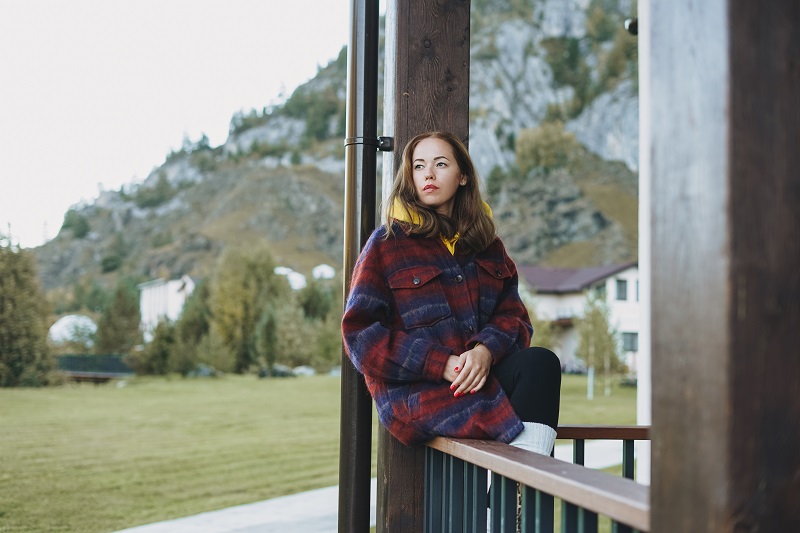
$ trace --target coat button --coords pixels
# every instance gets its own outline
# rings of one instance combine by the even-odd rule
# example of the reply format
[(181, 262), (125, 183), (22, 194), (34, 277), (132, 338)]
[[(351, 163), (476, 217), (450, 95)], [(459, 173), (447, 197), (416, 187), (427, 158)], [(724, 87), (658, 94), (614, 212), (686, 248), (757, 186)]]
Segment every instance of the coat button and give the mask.
[(496, 271), (496, 276), (500, 277), (502, 276), (502, 272), (499, 270)]
[(419, 285), (421, 280), (420, 279), (415, 277), (412, 281), (414, 285)]
[(474, 332), (474, 328), (471, 324), (468, 328), (468, 330), (471, 334), (472, 333)]
[(455, 277), (455, 281), (460, 283), (461, 282), (463, 281), (463, 276), (459, 274)]

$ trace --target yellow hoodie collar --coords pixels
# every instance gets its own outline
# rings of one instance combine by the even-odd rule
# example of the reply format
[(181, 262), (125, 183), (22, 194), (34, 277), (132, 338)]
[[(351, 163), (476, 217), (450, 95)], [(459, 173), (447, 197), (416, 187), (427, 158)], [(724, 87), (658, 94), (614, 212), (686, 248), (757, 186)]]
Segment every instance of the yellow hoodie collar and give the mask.
[[(405, 222), (420, 226), (422, 220), (418, 212), (414, 210), (408, 210), (396, 197), (389, 213), (390, 218), (393, 218), (401, 222)], [(460, 234), (456, 233), (452, 239), (448, 239), (441, 234), (440, 237), (451, 255), (455, 255), (455, 246)], [(483, 208), (488, 215), (492, 218), (492, 211), (490, 206), (485, 202), (483, 202)]]

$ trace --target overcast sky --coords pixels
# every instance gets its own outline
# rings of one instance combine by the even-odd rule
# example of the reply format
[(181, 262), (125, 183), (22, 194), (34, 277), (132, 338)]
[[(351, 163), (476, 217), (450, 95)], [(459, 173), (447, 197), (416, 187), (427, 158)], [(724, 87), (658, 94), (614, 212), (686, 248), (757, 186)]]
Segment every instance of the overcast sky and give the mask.
[(174, 149), (179, 149), (185, 135), (195, 141), (205, 132), (214, 146), (224, 143), (232, 114), (240, 110), (259, 109), (282, 100), (336, 56), (348, 40), (350, 0), (3, 0), (0, 6), (0, 234), (9, 234), (24, 247), (35, 247), (57, 234), (69, 206), (94, 199), (101, 188), (117, 190), (123, 184), (142, 181)]

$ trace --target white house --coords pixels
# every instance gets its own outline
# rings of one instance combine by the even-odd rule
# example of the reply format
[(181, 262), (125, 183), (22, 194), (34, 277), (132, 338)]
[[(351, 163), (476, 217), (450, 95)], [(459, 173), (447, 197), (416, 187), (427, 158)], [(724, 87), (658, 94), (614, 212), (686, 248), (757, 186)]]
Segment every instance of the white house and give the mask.
[(180, 317), (184, 304), (195, 288), (195, 282), (188, 275), (184, 275), (176, 280), (170, 280), (158, 279), (143, 283), (138, 285), (140, 300), (140, 322), (145, 342), (150, 342), (153, 337), (153, 333), (159, 321), (165, 319), (175, 321)]
[(578, 337), (574, 321), (582, 317), (588, 293), (604, 300), (608, 306), (611, 326), (619, 332), (623, 356), (631, 372), (636, 374), (639, 327), (639, 286), (638, 265), (635, 261), (623, 264), (575, 269), (550, 268), (534, 266), (518, 266), (521, 292), (526, 301), (533, 301), (538, 319), (551, 321), (555, 326), (558, 345), (553, 347), (563, 363), (574, 360), (578, 346)]

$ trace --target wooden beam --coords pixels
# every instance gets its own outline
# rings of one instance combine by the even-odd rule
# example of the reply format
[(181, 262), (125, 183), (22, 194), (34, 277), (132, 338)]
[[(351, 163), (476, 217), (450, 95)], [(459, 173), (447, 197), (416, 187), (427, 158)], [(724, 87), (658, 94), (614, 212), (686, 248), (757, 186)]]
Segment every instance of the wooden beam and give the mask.
[(608, 426), (586, 425), (559, 425), (557, 429), (557, 439), (582, 439), (613, 440), (650, 440), (650, 426)]
[(652, 116), (652, 138), (642, 140), (650, 145), (652, 190), (652, 334), (653, 422), (652, 531), (800, 531), (800, 359), (797, 348), (800, 328), (800, 171), (800, 4), (790, 0), (756, 3), (745, 0), (683, 0), (650, 2), (651, 20), (640, 20), (640, 33), (649, 31)]
[[(469, 88), (470, 0), (390, 0), (387, 5), (386, 22), (386, 81), (384, 134), (395, 138), (395, 157), (384, 157), (384, 168), (397, 170), (405, 144), (416, 134), (430, 130), (450, 130), (467, 143), (469, 132)], [(377, 532), (422, 531), (424, 515), (424, 447), (405, 447), (381, 427), (379, 436)], [(383, 192), (385, 196), (391, 186), (391, 176), (384, 176)]]

